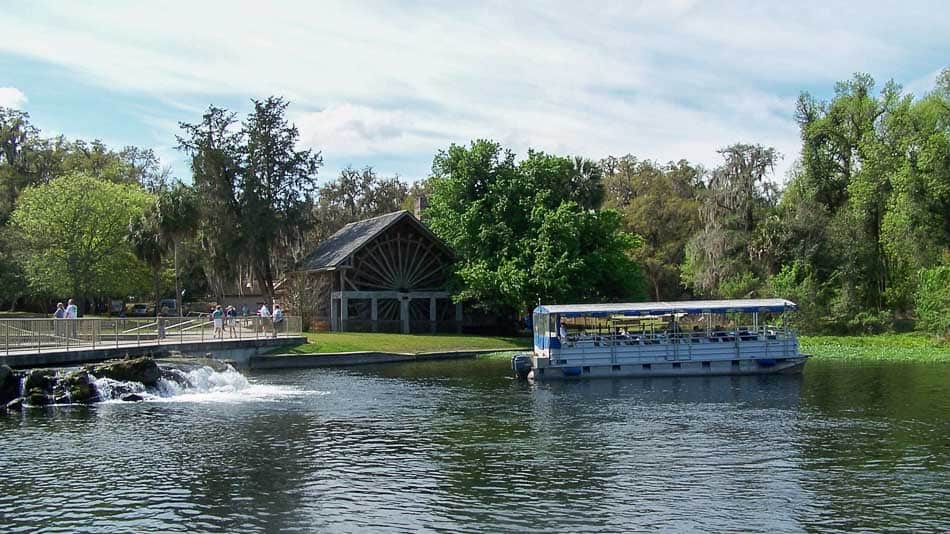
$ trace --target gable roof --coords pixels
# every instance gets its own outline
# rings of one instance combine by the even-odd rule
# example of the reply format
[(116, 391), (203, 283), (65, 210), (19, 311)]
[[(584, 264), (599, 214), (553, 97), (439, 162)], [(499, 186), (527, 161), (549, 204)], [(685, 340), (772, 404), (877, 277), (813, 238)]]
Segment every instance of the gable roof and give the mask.
[(426, 236), (436, 242), (437, 245), (454, 258), (453, 252), (422, 223), (408, 211), (402, 210), (347, 224), (323, 242), (297, 266), (297, 271), (320, 271), (333, 270), (340, 267), (349, 257), (375, 238), (400, 221), (407, 218)]

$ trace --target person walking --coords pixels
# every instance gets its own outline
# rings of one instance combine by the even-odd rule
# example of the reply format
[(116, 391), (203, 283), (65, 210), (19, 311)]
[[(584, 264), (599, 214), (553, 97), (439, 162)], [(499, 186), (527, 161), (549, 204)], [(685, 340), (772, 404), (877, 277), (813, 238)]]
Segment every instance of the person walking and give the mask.
[(283, 322), (283, 312), (278, 304), (274, 304), (273, 321), (273, 337), (276, 338), (281, 327)]
[(213, 323), (213, 338), (218, 339), (223, 339), (223, 322), (224, 314), (220, 305), (217, 305), (211, 315)]

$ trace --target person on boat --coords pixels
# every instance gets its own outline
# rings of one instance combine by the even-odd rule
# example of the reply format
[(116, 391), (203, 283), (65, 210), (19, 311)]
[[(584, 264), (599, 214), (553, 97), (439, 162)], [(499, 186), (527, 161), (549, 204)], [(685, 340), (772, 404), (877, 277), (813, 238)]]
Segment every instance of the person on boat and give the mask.
[(568, 334), (567, 329), (563, 321), (559, 321), (559, 335), (560, 341), (565, 342), (566, 342), (568, 338)]

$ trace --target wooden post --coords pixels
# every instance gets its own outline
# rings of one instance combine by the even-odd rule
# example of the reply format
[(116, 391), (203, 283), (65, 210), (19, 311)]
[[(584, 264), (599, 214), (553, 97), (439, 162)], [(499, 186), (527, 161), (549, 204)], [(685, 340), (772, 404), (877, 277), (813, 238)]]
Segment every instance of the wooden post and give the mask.
[(437, 301), (435, 297), (430, 297), (429, 315), (430, 327), (431, 333), (437, 333), (437, 326), (436, 322), (437, 318)]
[(341, 291), (340, 305), (341, 321), (341, 331), (347, 331), (348, 311), (348, 299), (345, 293)]
[(372, 332), (379, 332), (378, 317), (378, 301), (376, 297), (371, 297), (371, 310)]
[(461, 333), (462, 331), (463, 312), (462, 307), (462, 303), (458, 302), (455, 306), (455, 311), (456, 329), (457, 333)]
[(338, 317), (339, 319), (338, 305), (338, 301), (333, 295), (332, 289), (331, 287), (330, 306), (330, 327), (331, 331), (339, 331)]
[(403, 334), (410, 334), (410, 313), (409, 309), (410, 297), (401, 294), (400, 299), (400, 309), (401, 329)]

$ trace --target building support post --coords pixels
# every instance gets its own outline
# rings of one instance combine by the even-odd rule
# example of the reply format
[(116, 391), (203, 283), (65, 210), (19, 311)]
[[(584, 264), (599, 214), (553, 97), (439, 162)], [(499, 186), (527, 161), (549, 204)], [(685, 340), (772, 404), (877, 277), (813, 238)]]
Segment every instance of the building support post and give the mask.
[(400, 296), (400, 308), (401, 330), (403, 334), (410, 334), (410, 298), (407, 296)]
[(338, 299), (332, 296), (332, 292), (331, 291), (330, 304), (330, 331), (339, 331), (339, 327), (338, 320), (339, 316), (338, 305)]
[(379, 332), (378, 315), (378, 299), (375, 297), (371, 297), (371, 312), (372, 332)]
[(457, 333), (461, 333), (462, 331), (463, 312), (462, 307), (462, 303), (460, 302), (455, 304), (455, 313), (456, 329)]

